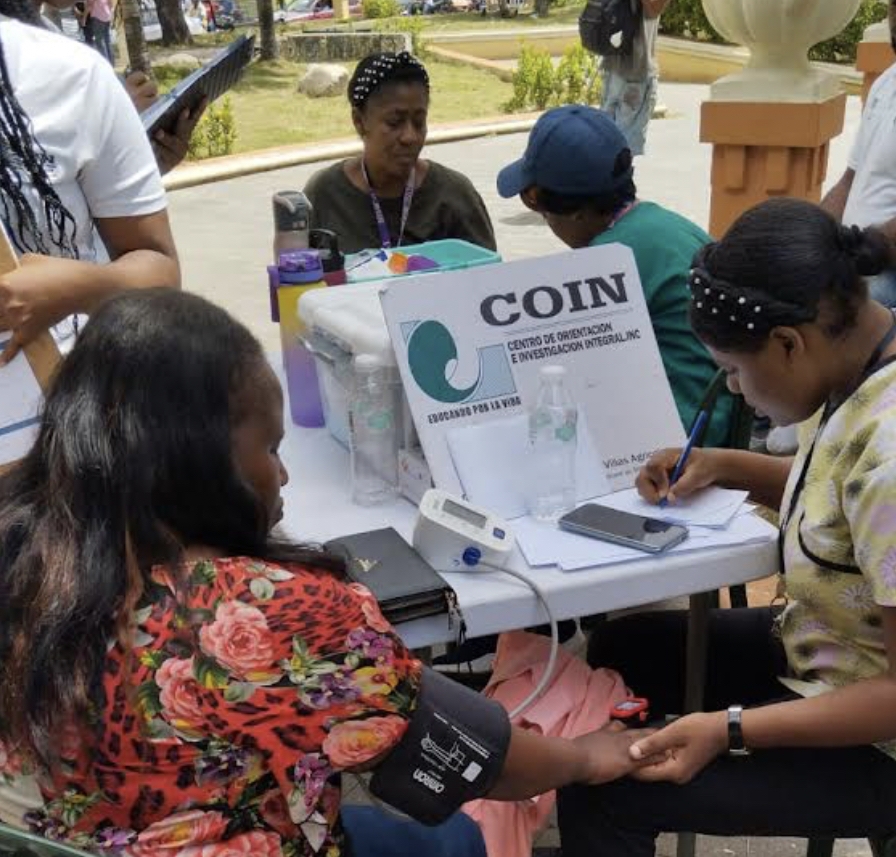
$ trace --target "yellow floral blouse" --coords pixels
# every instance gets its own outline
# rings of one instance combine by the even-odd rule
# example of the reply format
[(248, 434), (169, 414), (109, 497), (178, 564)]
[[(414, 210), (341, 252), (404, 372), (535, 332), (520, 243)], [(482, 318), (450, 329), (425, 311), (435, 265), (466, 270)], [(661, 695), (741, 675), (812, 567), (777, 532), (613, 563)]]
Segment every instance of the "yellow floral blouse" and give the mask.
[[(889, 361), (874, 371), (844, 403), (834, 411), (818, 433), (804, 485), (785, 530), (784, 557), (788, 603), (780, 624), (790, 666), (797, 678), (831, 689), (883, 673), (889, 667), (883, 637), (881, 608), (896, 606), (896, 363)], [(800, 444), (781, 507), (784, 518), (820, 422), (820, 413), (802, 427)]]

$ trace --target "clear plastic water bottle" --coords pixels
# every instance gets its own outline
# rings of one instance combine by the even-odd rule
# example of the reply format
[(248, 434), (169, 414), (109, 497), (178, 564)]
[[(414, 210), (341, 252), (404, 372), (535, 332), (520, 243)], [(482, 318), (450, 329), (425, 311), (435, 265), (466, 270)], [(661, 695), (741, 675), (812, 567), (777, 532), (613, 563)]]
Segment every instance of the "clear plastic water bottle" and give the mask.
[(574, 507), (576, 499), (575, 467), (577, 440), (577, 409), (565, 385), (566, 368), (558, 365), (547, 365), (540, 369), (539, 387), (535, 403), (529, 414), (529, 442), (531, 454), (529, 473), (529, 491), (528, 502), (530, 515), (539, 520), (553, 521)]
[(393, 379), (393, 369), (380, 358), (371, 354), (360, 354), (355, 357), (353, 363), (354, 381), (349, 415), (352, 476), (352, 500), (359, 505), (372, 505), (390, 500), (396, 495), (398, 486), (397, 453), (398, 449), (397, 412), (398, 403), (397, 386)]

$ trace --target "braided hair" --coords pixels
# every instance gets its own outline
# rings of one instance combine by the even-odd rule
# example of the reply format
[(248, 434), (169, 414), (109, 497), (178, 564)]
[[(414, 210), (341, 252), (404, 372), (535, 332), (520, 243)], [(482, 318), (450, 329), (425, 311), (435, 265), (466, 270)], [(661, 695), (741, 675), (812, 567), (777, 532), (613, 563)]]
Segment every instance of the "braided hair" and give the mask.
[(719, 242), (709, 244), (696, 253), (688, 283), (691, 293), (689, 313), (692, 329), (703, 342), (721, 351), (760, 351), (774, 327), (819, 322), (826, 335), (834, 339), (854, 326), (860, 306), (869, 298), (864, 278), (878, 274), (893, 264), (893, 247), (879, 230), (843, 226), (817, 205), (799, 199), (775, 198), (759, 204), (741, 215)]
[[(77, 222), (64, 204), (49, 179), (48, 170), (54, 161), (35, 137), (31, 121), (14, 94), (2, 44), (0, 39), (0, 203), (0, 215), (12, 241), (18, 251), (77, 258), (79, 254), (75, 240)], [(40, 18), (34, 5), (28, 0), (0, 0), (0, 14), (31, 25), (41, 26)], [(37, 212), (28, 197), (29, 184), (39, 199), (40, 208)], [(46, 225), (46, 230), (41, 226), (41, 218)]]

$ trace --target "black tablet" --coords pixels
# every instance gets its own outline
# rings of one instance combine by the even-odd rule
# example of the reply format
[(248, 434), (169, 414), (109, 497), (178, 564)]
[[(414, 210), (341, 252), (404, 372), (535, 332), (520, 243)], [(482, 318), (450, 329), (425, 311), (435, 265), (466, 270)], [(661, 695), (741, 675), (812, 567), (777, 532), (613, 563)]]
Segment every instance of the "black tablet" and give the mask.
[(243, 35), (237, 39), (206, 64), (182, 80), (141, 114), (144, 127), (151, 138), (159, 130), (172, 132), (182, 111), (195, 108), (204, 97), (213, 102), (237, 83), (246, 67), (252, 59), (255, 37)]

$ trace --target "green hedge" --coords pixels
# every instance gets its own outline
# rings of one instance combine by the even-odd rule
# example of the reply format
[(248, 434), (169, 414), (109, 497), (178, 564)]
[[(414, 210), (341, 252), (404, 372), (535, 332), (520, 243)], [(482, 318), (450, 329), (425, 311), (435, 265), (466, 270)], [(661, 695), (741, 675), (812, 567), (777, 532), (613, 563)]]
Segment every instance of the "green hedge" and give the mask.
[[(856, 50), (865, 28), (869, 25), (886, 18), (887, 4), (881, 0), (862, 0), (859, 10), (850, 24), (837, 36), (812, 48), (810, 58), (814, 60), (851, 63), (855, 61)], [(701, 0), (674, 0), (666, 8), (660, 20), (660, 31), (667, 35), (680, 36), (718, 43), (725, 41), (713, 28), (706, 17)]]

